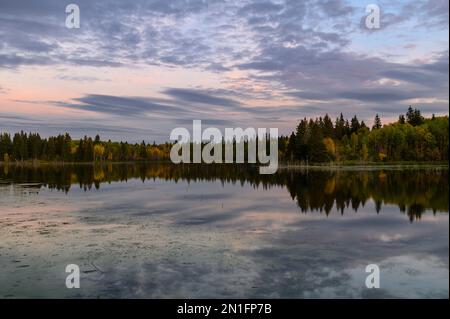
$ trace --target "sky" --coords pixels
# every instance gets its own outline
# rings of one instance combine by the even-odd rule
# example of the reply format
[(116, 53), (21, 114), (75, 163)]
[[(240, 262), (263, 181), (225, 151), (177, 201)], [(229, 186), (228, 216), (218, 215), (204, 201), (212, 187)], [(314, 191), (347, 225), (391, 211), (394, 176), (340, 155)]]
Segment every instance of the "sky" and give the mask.
[[(0, 131), (14, 132), (18, 131), (37, 132), (44, 136), (68, 132), (75, 138), (100, 134), (103, 140), (109, 139), (133, 142), (166, 142), (174, 127), (185, 127), (192, 131), (192, 120), (202, 120), (204, 127), (278, 128), (280, 134), (289, 134), (301, 118), (329, 115), (334, 119), (342, 112), (348, 119), (354, 115), (371, 125), (377, 112), (385, 124), (394, 121), (411, 105), (420, 108), (424, 115), (447, 115), (449, 111), (449, 0), (398, 1), (294, 0), (96, 0), (34, 0), (0, 0)], [(380, 7), (380, 29), (368, 29), (365, 24), (367, 5), (373, 3)], [(80, 9), (80, 28), (66, 28), (66, 5), (76, 3)]]

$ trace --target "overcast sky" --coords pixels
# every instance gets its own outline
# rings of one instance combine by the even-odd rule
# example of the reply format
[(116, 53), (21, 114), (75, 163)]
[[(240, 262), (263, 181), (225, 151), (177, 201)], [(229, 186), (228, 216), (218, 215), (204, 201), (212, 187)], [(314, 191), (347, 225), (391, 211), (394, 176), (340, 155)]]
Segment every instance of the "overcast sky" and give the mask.
[[(67, 131), (77, 138), (85, 134), (92, 135), (99, 133), (103, 139), (156, 142), (167, 141), (172, 129), (178, 126), (191, 128), (193, 118), (216, 127), (278, 127), (281, 133), (291, 133), (300, 118), (320, 116), (328, 112), (334, 119), (341, 111), (347, 118), (355, 115), (371, 124), (375, 113), (379, 113), (384, 123), (394, 120), (411, 104), (427, 114), (448, 114), (449, 58), (448, 52), (449, 18), (448, 0), (408, 1), (356, 1), (334, 0), (323, 1), (273, 0), (157, 0), (153, 1), (135, 0), (120, 1), (102, 0), (65, 1), (61, 0), (0, 0), (0, 131), (36, 131), (45, 136)], [(366, 4), (377, 3), (381, 10), (381, 29), (371, 31), (365, 27)], [(77, 3), (80, 9), (81, 28), (67, 29), (65, 8), (68, 3)]]

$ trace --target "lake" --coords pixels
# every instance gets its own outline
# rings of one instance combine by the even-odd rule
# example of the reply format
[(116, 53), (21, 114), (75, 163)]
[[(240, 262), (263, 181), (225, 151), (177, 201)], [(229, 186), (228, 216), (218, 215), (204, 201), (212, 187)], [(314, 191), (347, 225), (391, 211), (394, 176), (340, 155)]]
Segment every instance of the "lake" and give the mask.
[[(7, 298), (368, 298), (449, 298), (449, 225), (448, 168), (397, 168), (283, 169), (273, 175), (260, 175), (255, 167), (227, 165), (110, 164), (106, 165), (24, 166), (0, 166), (0, 296)], [(65, 285), (67, 264), (79, 265), (81, 272), (80, 289), (68, 289)], [(380, 289), (368, 289), (365, 284), (368, 264), (377, 264), (380, 270)]]

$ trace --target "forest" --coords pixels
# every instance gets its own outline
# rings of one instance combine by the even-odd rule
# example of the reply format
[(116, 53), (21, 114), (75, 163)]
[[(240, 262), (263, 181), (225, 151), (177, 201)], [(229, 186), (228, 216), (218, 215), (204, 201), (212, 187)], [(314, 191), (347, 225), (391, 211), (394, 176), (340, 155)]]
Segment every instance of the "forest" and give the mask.
[(370, 162), (417, 161), (448, 161), (449, 127), (448, 116), (424, 118), (419, 109), (414, 109), (410, 106), (405, 114), (400, 115), (397, 122), (383, 125), (379, 115), (375, 115), (372, 127), (368, 127), (363, 121), (359, 121), (355, 115), (349, 122), (341, 115), (333, 122), (327, 114), (322, 118), (310, 119), (309, 121), (305, 118), (301, 120), (296, 129), (289, 137), (281, 137), (279, 144), (280, 158), (289, 161), (313, 162), (350, 161)]
[[(449, 126), (448, 116), (433, 116), (429, 118), (423, 117), (419, 109), (414, 109), (410, 106), (405, 114), (401, 114), (396, 122), (384, 125), (377, 113), (371, 127), (354, 116), (351, 120), (345, 119), (342, 114), (334, 121), (327, 115), (313, 119), (302, 119), (290, 136), (279, 136), (278, 141), (280, 162), (305, 164), (335, 162), (333, 163), (356, 162), (366, 163), (373, 162), (448, 162)], [(26, 133), (22, 131), (12, 135), (8, 133), (0, 133), (0, 159), (7, 163), (21, 161), (78, 162), (170, 161), (170, 151), (172, 144), (167, 142), (162, 144), (130, 143), (124, 142), (102, 141), (99, 136), (74, 139), (67, 133), (43, 138), (37, 133)]]

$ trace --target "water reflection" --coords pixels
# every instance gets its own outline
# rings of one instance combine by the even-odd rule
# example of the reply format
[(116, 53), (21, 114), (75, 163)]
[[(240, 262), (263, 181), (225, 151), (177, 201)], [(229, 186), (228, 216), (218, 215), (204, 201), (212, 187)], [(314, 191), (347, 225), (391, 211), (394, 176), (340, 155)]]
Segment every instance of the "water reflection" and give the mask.
[(62, 165), (22, 166), (5, 166), (0, 171), (0, 182), (20, 184), (31, 192), (37, 191), (42, 187), (68, 192), (77, 184), (81, 190), (100, 189), (102, 183), (123, 182), (138, 178), (143, 181), (160, 179), (177, 183), (183, 181), (190, 183), (204, 181), (219, 181), (223, 184), (227, 183), (244, 185), (249, 184), (255, 188), (269, 189), (273, 187), (284, 187), (303, 213), (314, 211), (323, 212), (328, 215), (334, 207), (343, 214), (350, 209), (356, 212), (371, 199), (375, 202), (375, 211), (379, 213), (383, 205), (394, 204), (413, 221), (421, 218), (422, 214), (429, 208), (433, 213), (449, 211), (448, 184), (448, 170), (444, 168), (412, 169), (391, 169), (351, 170), (315, 169), (281, 170), (275, 175), (260, 175), (256, 167), (233, 165), (208, 165), (134, 164), (110, 164), (106, 165)]
[[(0, 297), (11, 298), (100, 298), (252, 298), (343, 298), (403, 297), (408, 298), (448, 298), (448, 170), (429, 169), (417, 170), (375, 169), (369, 170), (282, 170), (274, 176), (259, 175), (257, 169), (239, 166), (110, 165), (103, 166), (75, 165), (74, 166), (0, 167)], [(365, 266), (373, 262), (382, 269), (381, 288), (374, 290), (365, 288)], [(65, 266), (72, 263), (79, 265), (82, 273), (81, 289), (65, 289)], [(411, 219), (421, 221), (410, 223), (401, 210)]]

